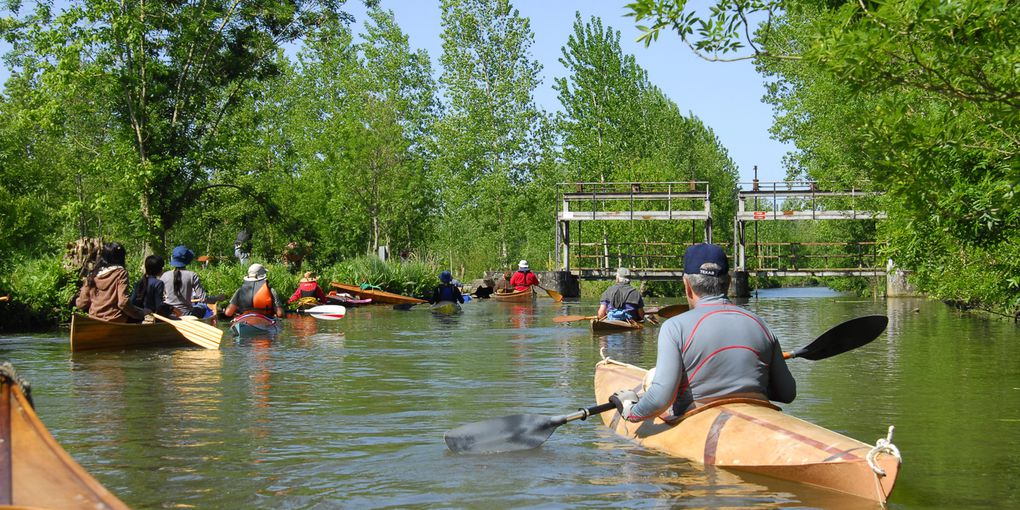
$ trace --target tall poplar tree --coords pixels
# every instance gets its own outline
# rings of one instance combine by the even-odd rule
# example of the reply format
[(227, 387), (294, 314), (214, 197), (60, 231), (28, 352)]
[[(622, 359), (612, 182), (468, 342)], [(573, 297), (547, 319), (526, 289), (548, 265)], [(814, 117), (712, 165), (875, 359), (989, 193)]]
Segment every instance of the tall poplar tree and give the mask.
[(442, 5), (443, 47), (441, 80), (448, 103), (444, 118), (437, 128), (436, 176), (442, 179), (443, 241), (445, 245), (472, 246), (475, 254), (490, 253), (490, 264), (505, 264), (520, 251), (522, 238), (535, 216), (528, 213), (533, 203), (532, 188), (541, 153), (537, 135), (543, 117), (533, 101), (533, 93), (539, 82), (540, 65), (530, 54), (533, 37), (528, 19), (521, 17), (508, 0), (443, 0)]

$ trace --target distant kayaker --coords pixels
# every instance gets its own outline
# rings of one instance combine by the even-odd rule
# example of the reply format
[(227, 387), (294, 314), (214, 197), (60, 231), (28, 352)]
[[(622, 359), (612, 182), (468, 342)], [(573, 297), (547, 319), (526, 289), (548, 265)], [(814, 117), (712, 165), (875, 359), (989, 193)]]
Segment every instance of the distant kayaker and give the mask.
[(689, 311), (669, 319), (662, 324), (658, 338), (657, 365), (645, 392), (640, 398), (632, 389), (621, 389), (610, 398), (624, 419), (637, 422), (663, 415), (664, 419), (679, 417), (688, 411), (713, 400), (739, 397), (790, 403), (796, 396), (796, 383), (785, 362), (782, 349), (775, 335), (764, 321), (752, 312), (731, 303), (726, 296), (730, 280), (725, 252), (718, 245), (700, 243), (687, 248), (684, 258), (684, 283), (687, 300), (691, 307)]
[(75, 302), (75, 306), (84, 311), (91, 317), (112, 322), (140, 322), (150, 310), (144, 310), (131, 303), (129, 292), (130, 285), (127, 272), (124, 267), (126, 254), (123, 246), (115, 242), (103, 244), (98, 262), (88, 274), (85, 282)]
[(518, 270), (514, 273), (510, 279), (510, 285), (513, 286), (516, 291), (522, 291), (527, 290), (532, 286), (540, 286), (537, 276), (530, 270), (529, 263), (525, 260), (520, 260), (518, 266)]
[(240, 313), (256, 313), (268, 316), (285, 317), (284, 306), (277, 294), (270, 286), (267, 280), (267, 270), (260, 264), (254, 263), (249, 268), (241, 286), (233, 295), (227, 308), (224, 313), (228, 318)]
[(326, 300), (325, 294), (317, 282), (317, 275), (311, 271), (306, 271), (300, 281), (298, 287), (288, 301), (288, 303), (293, 303), (302, 298), (313, 297), (321, 303)]
[(197, 273), (186, 269), (187, 265), (194, 259), (194, 253), (184, 245), (179, 245), (172, 250), (170, 264), (173, 269), (162, 274), (160, 279), (164, 284), (164, 302), (173, 308), (177, 316), (192, 316), (204, 318), (211, 312), (205, 304), (209, 297), (203, 287)]
[(164, 303), (165, 284), (160, 278), (164, 271), (164, 259), (157, 255), (149, 255), (144, 262), (145, 273), (134, 286), (131, 296), (131, 302), (136, 306), (165, 316), (171, 312), (171, 307)]
[(440, 302), (451, 302), (464, 303), (464, 298), (458, 286), (453, 283), (454, 280), (451, 272), (444, 270), (439, 274), (440, 285), (434, 288), (432, 296), (428, 301), (433, 304)]
[(616, 273), (615, 278), (616, 283), (605, 290), (600, 297), (600, 305), (596, 314), (600, 319), (605, 318), (612, 320), (628, 321), (629, 320), (640, 321), (644, 320), (644, 304), (643, 299), (639, 291), (630, 285), (630, 271), (626, 268), (619, 268)]
[(235, 239), (234, 246), (234, 253), (237, 258), (242, 268), (247, 265), (250, 258), (251, 250), (251, 244), (252, 236), (251, 232), (246, 229), (242, 229), (238, 233)]

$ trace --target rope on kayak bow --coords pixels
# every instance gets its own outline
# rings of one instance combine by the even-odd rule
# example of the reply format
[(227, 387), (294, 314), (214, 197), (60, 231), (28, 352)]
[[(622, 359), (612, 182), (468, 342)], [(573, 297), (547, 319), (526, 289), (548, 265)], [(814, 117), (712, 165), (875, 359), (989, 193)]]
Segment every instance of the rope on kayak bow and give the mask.
[(29, 404), (34, 408), (34, 403), (32, 398), (31, 387), (30, 383), (26, 380), (18, 376), (16, 371), (10, 362), (4, 362), (0, 367), (0, 380), (5, 380), (12, 384), (17, 384), (26, 398)]
[(868, 464), (874, 472), (880, 476), (886, 476), (885, 470), (878, 466), (875, 460), (879, 454), (885, 453), (891, 455), (896, 458), (898, 462), (902, 462), (902, 458), (898, 449), (892, 442), (894, 426), (889, 426), (887, 437), (878, 439), (875, 446), (870, 450), (866, 457)]

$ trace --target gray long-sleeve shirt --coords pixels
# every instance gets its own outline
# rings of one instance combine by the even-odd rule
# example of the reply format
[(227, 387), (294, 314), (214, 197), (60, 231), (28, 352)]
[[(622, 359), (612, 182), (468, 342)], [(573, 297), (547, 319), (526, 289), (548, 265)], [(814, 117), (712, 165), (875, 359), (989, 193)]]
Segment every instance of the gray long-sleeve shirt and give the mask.
[(690, 311), (669, 319), (662, 324), (658, 338), (657, 365), (653, 379), (646, 392), (633, 407), (626, 418), (631, 421), (640, 421), (657, 416), (672, 405), (674, 415), (680, 415), (696, 400), (716, 398), (739, 393), (760, 393), (775, 401), (790, 403), (796, 396), (796, 383), (783, 358), (781, 347), (774, 334), (761, 318), (744, 308), (734, 305), (723, 295), (701, 298)]

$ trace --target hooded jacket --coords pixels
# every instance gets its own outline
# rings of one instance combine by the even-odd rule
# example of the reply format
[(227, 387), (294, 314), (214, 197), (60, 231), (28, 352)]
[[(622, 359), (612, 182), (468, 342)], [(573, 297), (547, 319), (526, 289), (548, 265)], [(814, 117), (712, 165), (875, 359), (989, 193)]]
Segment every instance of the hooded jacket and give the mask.
[(93, 318), (115, 322), (128, 322), (128, 318), (139, 320), (144, 319), (144, 311), (130, 303), (128, 275), (126, 270), (120, 266), (111, 266), (101, 269), (95, 276), (94, 283), (87, 281), (81, 290), (75, 304), (79, 308), (85, 311)]

